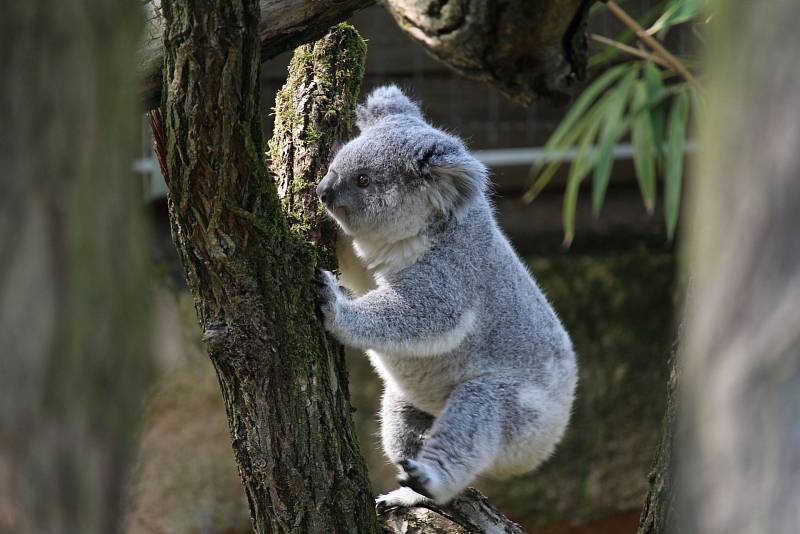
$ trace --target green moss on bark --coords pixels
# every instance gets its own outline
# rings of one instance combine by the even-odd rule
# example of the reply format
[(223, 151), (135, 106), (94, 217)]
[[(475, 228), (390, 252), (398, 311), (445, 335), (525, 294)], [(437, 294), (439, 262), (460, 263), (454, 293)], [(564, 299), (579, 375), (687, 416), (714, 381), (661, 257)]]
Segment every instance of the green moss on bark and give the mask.
[[(316, 118), (335, 100), (324, 91), (344, 92), (345, 86), (313, 83), (318, 72), (340, 64), (341, 58), (363, 63), (363, 47), (349, 51), (351, 29), (335, 30), (312, 48), (334, 57), (327, 64), (301, 50), (295, 63), (304, 65), (308, 85), (323, 95), (311, 94), (312, 107), (300, 107), (297, 100), (281, 100), (276, 107), (280, 114), (272, 163), (278, 186), (265, 173), (258, 113), (259, 72), (258, 5), (257, 0), (227, 0), (189, 7), (187, 0), (164, 1), (166, 62), (165, 79), (169, 92), (165, 103), (170, 216), (174, 238), (187, 275), (208, 350), (219, 377), (237, 461), (257, 532), (349, 533), (378, 531), (365, 469), (352, 428), (345, 367), (340, 349), (329, 341), (314, 310), (314, 265), (323, 255), (316, 246), (331, 243), (332, 235), (315, 232), (317, 208), (313, 192), (320, 169), (326, 168), (331, 144), (342, 132), (339, 122), (324, 123)], [(309, 122), (319, 134), (312, 141), (300, 134)], [(352, 108), (358, 95), (352, 94), (340, 105)], [(293, 98), (303, 87), (286, 85)], [(362, 70), (352, 67), (342, 76), (360, 74)]]

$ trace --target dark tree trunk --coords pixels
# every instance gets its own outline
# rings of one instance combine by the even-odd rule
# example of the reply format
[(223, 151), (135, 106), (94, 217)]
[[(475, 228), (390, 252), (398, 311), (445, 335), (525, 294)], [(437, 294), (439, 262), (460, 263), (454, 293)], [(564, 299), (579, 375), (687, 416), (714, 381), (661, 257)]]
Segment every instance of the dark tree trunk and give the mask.
[[(172, 0), (164, 2), (167, 167), (170, 214), (173, 236), (184, 265), (209, 354), (217, 370), (228, 416), (234, 449), (256, 532), (351, 533), (378, 532), (373, 501), (351, 423), (346, 371), (340, 349), (328, 340), (315, 313), (313, 279), (319, 253), (283, 215), (276, 187), (264, 168), (258, 109), (260, 53), (258, 0), (220, 0), (206, 3)], [(325, 110), (343, 115), (326, 118), (332, 128), (319, 137), (305, 136), (297, 151), (318, 149), (318, 156), (327, 156), (330, 141), (343, 134), (356, 99), (362, 67), (365, 48), (353, 31), (342, 27), (329, 38), (326, 58), (336, 62), (345, 84), (319, 87), (317, 98), (340, 98), (341, 108)], [(303, 177), (327, 167), (327, 161), (315, 159), (317, 170), (300, 170)], [(298, 165), (298, 153), (288, 158)]]
[(670, 372), (668, 381), (666, 410), (663, 418), (661, 436), (657, 447), (655, 459), (649, 475), (649, 486), (641, 516), (637, 534), (664, 534), (668, 532), (674, 520), (675, 490), (673, 482), (674, 458), (673, 454), (676, 430), (678, 407), (678, 375), (676, 347), (669, 359), (668, 365)]
[(0, 244), (0, 532), (31, 533), (105, 533), (118, 531), (122, 483), (130, 456), (140, 404), (150, 381), (151, 360), (148, 348), (148, 274), (142, 194), (131, 168), (141, 120), (137, 113), (137, 76), (132, 68), (143, 25), (138, 3), (100, 0), (61, 0), (48, 2), (5, 2), (0, 23)]
[(793, 533), (800, 527), (800, 396), (800, 149), (800, 36), (795, 23), (800, 17), (800, 2), (780, 1), (766, 4), (751, 2), (716, 2), (709, 51), (708, 127), (703, 131), (697, 180), (692, 182), (687, 259), (693, 286), (680, 362), (682, 366), (681, 447), (678, 456), (680, 493), (677, 531), (704, 534), (767, 533)]

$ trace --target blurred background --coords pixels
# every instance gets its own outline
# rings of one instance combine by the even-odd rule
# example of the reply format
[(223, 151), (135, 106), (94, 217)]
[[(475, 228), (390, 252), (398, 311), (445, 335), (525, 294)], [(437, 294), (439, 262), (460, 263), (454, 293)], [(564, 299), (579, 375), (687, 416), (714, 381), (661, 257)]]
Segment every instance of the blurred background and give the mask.
[[(665, 403), (669, 356), (675, 336), (676, 286), (675, 242), (668, 241), (661, 207), (648, 215), (637, 184), (631, 144), (621, 141), (615, 148), (612, 175), (601, 215), (593, 218), (590, 196), (579, 197), (572, 246), (563, 247), (562, 205), (568, 165), (564, 166), (531, 204), (521, 200), (531, 183), (531, 165), (569, 108), (543, 101), (527, 108), (509, 101), (491, 86), (465, 79), (430, 57), (419, 44), (409, 38), (382, 7), (374, 6), (358, 12), (350, 21), (369, 43), (362, 95), (382, 84), (395, 83), (417, 100), (432, 123), (461, 137), (491, 171), (498, 219), (518, 252), (524, 258), (573, 337), (580, 364), (580, 386), (571, 427), (554, 457), (532, 475), (500, 483), (483, 480), (479, 486), (497, 507), (534, 534), (610, 534), (635, 532), (648, 484), (648, 477), (660, 433)], [(159, 275), (153, 348), (158, 360), (159, 388), (149, 401), (130, 501), (130, 532), (169, 532), (215, 525), (214, 532), (249, 532), (248, 514), (227, 441), (226, 421), (214, 371), (200, 344), (195, 315), (170, 234), (164, 184), (153, 155), (149, 127), (142, 120), (141, 157), (136, 163), (144, 184)], [(382, 385), (363, 355), (349, 352), (350, 389), (362, 451), (366, 457), (374, 492), (381, 493), (396, 487), (395, 474), (381, 452), (377, 414)], [(262, 64), (262, 105), (265, 140), (271, 135), (274, 95), (284, 83), (290, 53)], [(590, 18), (590, 32), (614, 36), (625, 28), (611, 16), (601, 13)], [(644, 0), (625, 3), (633, 15), (645, 14), (656, 3)], [(671, 47), (680, 51), (691, 44), (684, 31), (670, 34)]]

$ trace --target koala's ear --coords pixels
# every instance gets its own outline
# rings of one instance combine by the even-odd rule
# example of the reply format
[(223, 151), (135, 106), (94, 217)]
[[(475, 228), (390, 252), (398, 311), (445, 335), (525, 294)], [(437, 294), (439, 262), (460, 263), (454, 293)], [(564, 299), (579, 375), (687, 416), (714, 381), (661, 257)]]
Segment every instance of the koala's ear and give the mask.
[(417, 160), (417, 165), (419, 172), (429, 185), (428, 190), (431, 202), (443, 212), (456, 211), (470, 199), (486, 191), (488, 182), (488, 172), (486, 167), (459, 145), (447, 143), (435, 143), (424, 151)]
[(403, 93), (396, 85), (388, 85), (374, 89), (367, 98), (365, 104), (357, 106), (356, 111), (356, 123), (361, 131), (367, 129), (386, 116), (399, 114), (411, 116), (417, 118), (422, 118), (420, 110), (417, 104), (413, 102), (407, 97)]

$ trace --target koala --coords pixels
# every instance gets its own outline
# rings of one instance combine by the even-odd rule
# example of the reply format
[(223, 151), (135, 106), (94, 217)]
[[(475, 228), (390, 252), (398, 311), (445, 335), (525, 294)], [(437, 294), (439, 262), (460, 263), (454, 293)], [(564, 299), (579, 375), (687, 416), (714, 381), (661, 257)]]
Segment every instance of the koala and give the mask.
[[(550, 304), (499, 228), (489, 199), (487, 169), (470, 154), (461, 140), (426, 123), (418, 106), (393, 85), (375, 89), (357, 110), (357, 124), (361, 134), (340, 148), (316, 192), (327, 211), (338, 224), (371, 283), (351, 295), (330, 271), (318, 271), (318, 301), (326, 329), (342, 343), (365, 351), (385, 385), (381, 410), (382, 444), (388, 458), (398, 467), (400, 488), (376, 499), (378, 509), (419, 504), (427, 499), (446, 504), (480, 475), (503, 477), (529, 472), (547, 459), (563, 436), (569, 420), (576, 387), (577, 362), (570, 339)], [(350, 273), (342, 272), (342, 279), (357, 279)], [(350, 260), (341, 267), (353, 268)]]

